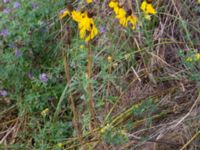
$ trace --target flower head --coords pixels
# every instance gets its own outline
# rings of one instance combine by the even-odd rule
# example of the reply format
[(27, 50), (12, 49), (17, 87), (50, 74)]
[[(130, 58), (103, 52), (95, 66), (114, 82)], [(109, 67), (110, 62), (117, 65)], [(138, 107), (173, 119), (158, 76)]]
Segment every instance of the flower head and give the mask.
[(105, 125), (105, 126), (101, 128), (100, 132), (103, 134), (104, 133), (108, 130), (113, 128), (112, 125), (108, 124)]
[(18, 57), (22, 56), (22, 52), (18, 49), (16, 49), (15, 52), (15, 56)]
[(119, 8), (119, 3), (116, 1), (110, 1), (109, 6), (110, 8), (115, 9)]
[(49, 110), (47, 107), (46, 109), (44, 109), (41, 113), (42, 116), (44, 117), (48, 114)]
[(137, 23), (137, 17), (135, 15), (131, 15), (127, 17), (127, 22), (131, 22), (130, 23), (132, 26), (132, 30), (135, 30)]
[(109, 7), (112, 8), (115, 13), (116, 17), (119, 21), (120, 25), (122, 25), (124, 27), (128, 27), (129, 22), (132, 26), (133, 31), (136, 28), (137, 18), (135, 15), (133, 15), (131, 10), (126, 11), (125, 9), (118, 5), (120, 4), (116, 1), (112, 1), (109, 3)]
[(48, 78), (46, 74), (44, 73), (43, 73), (39, 75), (39, 79), (42, 81), (46, 83), (48, 82)]
[(9, 94), (8, 93), (6, 90), (0, 90), (0, 96), (5, 97)]
[(189, 57), (185, 60), (188, 62), (192, 62), (194, 60), (190, 57)]
[(119, 2), (118, 2), (114, 0), (115, 1), (110, 1), (109, 6), (111, 8), (112, 8), (116, 15), (119, 14), (119, 9), (121, 8), (119, 4)]
[(10, 1), (8, 0), (3, 0), (3, 3), (8, 3)]
[(32, 8), (34, 9), (38, 8), (38, 4), (34, 3), (32, 3)]
[(91, 40), (98, 34), (98, 30), (95, 25), (93, 18), (89, 16), (87, 12), (83, 12), (75, 11), (76, 10), (72, 11), (72, 19), (78, 23), (79, 32), (80, 36), (81, 39), (85, 39), (86, 42), (89, 42)]
[(151, 3), (148, 3), (146, 0), (142, 2), (141, 7), (140, 7), (142, 11), (146, 14), (156, 14), (156, 12)]
[(6, 8), (4, 10), (3, 8), (3, 13), (7, 14), (10, 13), (10, 9)]
[(84, 45), (80, 45), (80, 49), (84, 49), (86, 47)]
[(61, 12), (59, 16), (60, 20), (61, 19), (68, 15), (76, 22), (78, 23), (79, 34), (81, 39), (83, 39), (87, 42), (88, 42), (94, 38), (98, 33), (98, 30), (95, 25), (94, 21), (92, 17), (93, 16), (89, 14), (89, 13), (85, 11), (85, 12), (78, 11), (73, 9), (74, 8), (69, 6), (69, 8), (68, 9)]
[(57, 146), (60, 148), (62, 148), (63, 144), (62, 143), (58, 143)]
[(0, 34), (1, 35), (4, 37), (8, 36), (9, 34), (9, 33), (8, 29), (3, 29)]
[(87, 0), (85, 1), (89, 4), (92, 3), (93, 0)]
[(100, 33), (105, 33), (106, 32), (106, 28), (103, 26), (101, 26), (100, 29)]
[(116, 15), (117, 20), (118, 19), (120, 24), (125, 27), (127, 27), (126, 20), (126, 12), (123, 8), (119, 8), (118, 13)]
[(200, 60), (200, 53), (196, 53), (195, 56), (195, 58), (196, 60)]
[(22, 5), (18, 2), (14, 2), (13, 7), (14, 8), (16, 9), (20, 7)]
[(112, 62), (112, 57), (110, 56), (107, 57), (108, 62)]
[(86, 42), (88, 42), (93, 39), (94, 39), (94, 37), (98, 34), (98, 30), (95, 26), (94, 23), (91, 28), (91, 30), (89, 30), (89, 34), (88, 35), (85, 39)]
[(128, 53), (124, 55), (125, 60), (128, 60), (131, 55), (132, 54)]

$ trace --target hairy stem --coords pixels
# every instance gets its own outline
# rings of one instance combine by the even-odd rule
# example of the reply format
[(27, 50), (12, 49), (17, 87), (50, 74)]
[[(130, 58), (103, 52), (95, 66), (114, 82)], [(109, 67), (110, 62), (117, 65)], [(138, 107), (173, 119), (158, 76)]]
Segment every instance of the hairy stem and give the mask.
[[(92, 87), (92, 83), (89, 83), (88, 87), (89, 99), (89, 106), (91, 117), (90, 123), (91, 129), (95, 128), (96, 126), (96, 122), (95, 115), (96, 117), (95, 113), (96, 115), (95, 108), (95, 104), (94, 100)], [(92, 68), (93, 62), (92, 53), (90, 45), (90, 44), (89, 42), (87, 46), (88, 48), (88, 59), (87, 70), (87, 74), (89, 81), (92, 77)]]

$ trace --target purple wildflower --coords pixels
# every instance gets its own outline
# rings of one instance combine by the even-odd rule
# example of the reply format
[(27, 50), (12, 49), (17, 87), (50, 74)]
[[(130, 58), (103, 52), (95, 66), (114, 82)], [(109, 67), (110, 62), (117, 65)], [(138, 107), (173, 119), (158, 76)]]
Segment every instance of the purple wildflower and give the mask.
[(61, 9), (59, 13), (62, 14), (64, 13), (66, 9), (62, 9), (62, 11)]
[(32, 8), (34, 9), (38, 8), (38, 5), (36, 3), (32, 3)]
[(8, 3), (10, 1), (8, 0), (3, 0), (3, 3)]
[(105, 27), (103, 26), (101, 26), (100, 29), (100, 33), (105, 33), (106, 31)]
[(28, 76), (28, 78), (32, 80), (33, 78), (34, 77), (32, 72), (29, 72), (27, 76)]
[(4, 37), (8, 36), (9, 32), (8, 29), (3, 29), (0, 34), (1, 35)]
[(9, 48), (14, 49), (16, 47), (12, 44), (9, 44)]
[(15, 56), (18, 57), (22, 56), (22, 52), (18, 49), (16, 49), (15, 52)]
[(46, 74), (44, 73), (43, 73), (39, 75), (39, 79), (42, 81), (46, 83), (48, 82), (48, 78)]
[(7, 14), (10, 13), (10, 9), (6, 8), (4, 10), (3, 8), (3, 13)]
[(16, 9), (20, 7), (22, 5), (18, 2), (14, 2), (13, 7), (14, 8)]
[(0, 90), (0, 96), (5, 97), (9, 94), (8, 93), (6, 90)]

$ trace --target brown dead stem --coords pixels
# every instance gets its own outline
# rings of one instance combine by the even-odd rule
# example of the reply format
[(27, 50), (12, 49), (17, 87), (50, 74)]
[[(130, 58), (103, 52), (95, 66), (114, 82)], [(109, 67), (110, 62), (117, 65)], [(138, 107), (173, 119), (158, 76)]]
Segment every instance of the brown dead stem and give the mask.
[[(78, 136), (81, 136), (82, 133), (80, 125), (80, 121), (79, 114), (76, 108), (73, 96), (71, 93), (69, 96), (69, 102), (71, 109), (73, 113), (73, 123)], [(65, 53), (65, 51), (66, 50), (62, 49), (62, 55), (64, 63), (64, 66), (66, 78), (67, 83), (70, 84), (71, 80), (70, 82), (71, 79), (70, 78), (70, 73), (68, 61), (67, 56)], [(66, 46), (68, 50), (69, 49), (70, 43), (70, 29), (67, 29), (63, 37), (63, 42), (67, 41), (67, 42)], [(63, 28), (62, 29), (63, 31)]]

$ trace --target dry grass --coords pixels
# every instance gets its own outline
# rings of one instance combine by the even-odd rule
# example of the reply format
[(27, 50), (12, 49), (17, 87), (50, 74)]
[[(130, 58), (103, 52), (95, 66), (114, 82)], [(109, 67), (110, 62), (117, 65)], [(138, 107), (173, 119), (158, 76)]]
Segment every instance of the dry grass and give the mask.
[[(157, 21), (153, 33), (153, 45), (150, 47), (146, 46), (144, 40), (147, 40), (142, 33), (138, 32), (129, 39), (129, 44), (138, 50), (134, 52), (137, 66), (130, 66), (125, 62), (120, 64), (119, 70), (124, 67), (126, 71), (123, 75), (119, 77), (120, 82), (125, 85), (120, 87), (110, 82), (107, 91), (109, 95), (116, 96), (117, 100), (114, 104), (107, 102), (103, 108), (96, 111), (99, 126), (91, 131), (83, 137), (83, 141), (87, 144), (80, 144), (78, 138), (70, 139), (65, 142), (65, 149), (80, 149), (81, 145), (89, 145), (90, 149), (101, 150), (121, 150), (130, 149), (145, 150), (175, 150), (180, 149), (189, 141), (188, 145), (186, 145), (186, 149), (191, 150), (195, 150), (200, 149), (200, 142), (198, 138), (199, 126), (200, 122), (199, 115), (200, 106), (199, 81), (193, 81), (189, 79), (187, 75), (190, 70), (183, 63), (182, 58), (177, 54), (180, 49), (187, 51), (191, 49), (200, 49), (199, 39), (200, 39), (200, 14), (193, 9), (196, 7), (196, 0), (158, 0), (155, 2), (160, 13), (157, 14)], [(24, 120), (29, 120), (17, 116), (17, 111), (15, 107), (0, 115), (0, 144), (10, 144), (15, 143), (16, 136), (20, 130), (26, 130)], [(123, 127), (129, 121), (136, 122), (128, 132), (129, 142), (118, 146), (109, 144), (102, 140), (100, 136), (100, 130), (105, 124), (105, 118), (112, 115), (111, 124), (117, 127)], [(138, 117), (135, 118), (132, 114), (126, 113), (133, 105), (140, 103), (148, 99), (150, 97), (155, 101), (157, 110), (148, 116)], [(111, 18), (111, 23), (106, 26), (108, 32), (115, 30), (121, 30), (119, 26), (112, 26), (116, 24)], [(113, 45), (103, 36), (96, 45)], [(107, 2), (105, 0), (101, 5), (104, 11), (99, 16), (106, 16), (106, 14), (110, 14), (110, 10), (104, 9)], [(127, 37), (121, 32), (119, 42), (124, 40)], [(153, 117), (152, 122), (148, 123), (147, 117)], [(107, 55), (104, 51), (96, 55)], [(96, 67), (95, 74), (98, 74), (98, 67)], [(95, 7), (100, 9), (97, 3)], [(143, 137), (149, 137), (145, 141)], [(76, 104), (81, 106), (85, 104)], [(79, 113), (80, 118), (83, 116)], [(121, 1), (125, 3), (128, 1)]]

